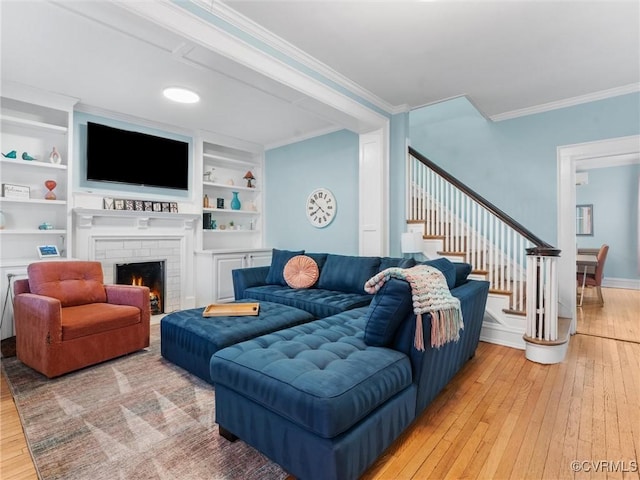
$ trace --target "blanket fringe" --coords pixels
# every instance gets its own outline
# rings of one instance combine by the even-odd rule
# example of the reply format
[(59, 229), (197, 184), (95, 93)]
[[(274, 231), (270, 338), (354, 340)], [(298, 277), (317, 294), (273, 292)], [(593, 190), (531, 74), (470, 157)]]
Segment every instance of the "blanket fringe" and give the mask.
[(425, 351), (423, 333), (422, 314), (418, 313), (416, 316), (416, 321), (414, 341), (414, 346), (417, 350), (421, 351)]
[(420, 264), (406, 269), (395, 267), (388, 268), (371, 277), (364, 285), (364, 290), (368, 293), (375, 294), (391, 277), (406, 281), (410, 284), (412, 292), (413, 307), (416, 318), (414, 345), (417, 350), (424, 351), (424, 336), (422, 318), (423, 313), (431, 313), (431, 346), (438, 348), (451, 341), (459, 341), (459, 330), (464, 329), (462, 313), (459, 300), (452, 295), (447, 285), (445, 277), (441, 271), (429, 265)]

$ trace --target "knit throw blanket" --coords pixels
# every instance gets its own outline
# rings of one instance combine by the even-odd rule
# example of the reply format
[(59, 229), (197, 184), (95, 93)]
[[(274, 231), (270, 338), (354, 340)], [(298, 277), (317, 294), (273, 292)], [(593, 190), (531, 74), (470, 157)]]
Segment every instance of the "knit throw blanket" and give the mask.
[(437, 348), (451, 341), (457, 341), (459, 337), (459, 331), (464, 328), (462, 314), (459, 299), (451, 295), (445, 278), (442, 272), (436, 268), (428, 265), (418, 265), (406, 269), (395, 267), (385, 269), (369, 279), (365, 284), (364, 288), (367, 293), (375, 294), (391, 277), (407, 281), (410, 285), (412, 292), (413, 308), (416, 315), (416, 325), (414, 343), (416, 349), (424, 352), (424, 343), (422, 325), (422, 313), (431, 313), (431, 346)]

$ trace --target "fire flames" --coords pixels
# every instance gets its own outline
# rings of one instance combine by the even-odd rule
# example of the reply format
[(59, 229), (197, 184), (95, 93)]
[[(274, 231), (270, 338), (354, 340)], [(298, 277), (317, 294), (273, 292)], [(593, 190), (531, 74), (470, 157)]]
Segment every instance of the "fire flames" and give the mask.
[[(151, 313), (154, 314), (162, 313), (161, 293), (157, 289), (150, 287), (150, 299)], [(142, 276), (133, 275), (131, 285), (136, 286), (145, 286), (143, 280)]]

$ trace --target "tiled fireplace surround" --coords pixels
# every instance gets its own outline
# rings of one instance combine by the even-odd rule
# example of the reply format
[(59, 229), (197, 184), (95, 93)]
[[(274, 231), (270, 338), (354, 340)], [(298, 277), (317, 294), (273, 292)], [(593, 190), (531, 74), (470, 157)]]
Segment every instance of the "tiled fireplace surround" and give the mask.
[(85, 258), (102, 262), (105, 283), (115, 283), (115, 264), (126, 263), (165, 260), (165, 288), (164, 313), (195, 307), (194, 260), (195, 228), (200, 217), (195, 214), (184, 214), (153, 212), (124, 212), (84, 209), (74, 209), (74, 243), (77, 258)]

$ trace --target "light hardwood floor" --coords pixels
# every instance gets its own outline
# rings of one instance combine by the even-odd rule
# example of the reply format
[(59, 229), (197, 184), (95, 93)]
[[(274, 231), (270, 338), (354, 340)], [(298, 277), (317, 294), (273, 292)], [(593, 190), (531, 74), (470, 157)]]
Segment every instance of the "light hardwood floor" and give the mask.
[[(587, 298), (578, 313), (578, 333), (571, 338), (567, 358), (558, 365), (542, 365), (527, 361), (523, 351), (481, 342), (475, 356), (414, 423), (363, 476), (363, 480), (474, 478), (479, 479), (640, 478), (637, 467), (640, 456), (640, 291), (604, 289), (605, 307), (590, 305)], [(4, 480), (37, 478), (24, 438), (14, 403), (2, 375), (0, 454), (0, 477)], [(572, 461), (580, 462), (581, 471), (572, 472)]]

